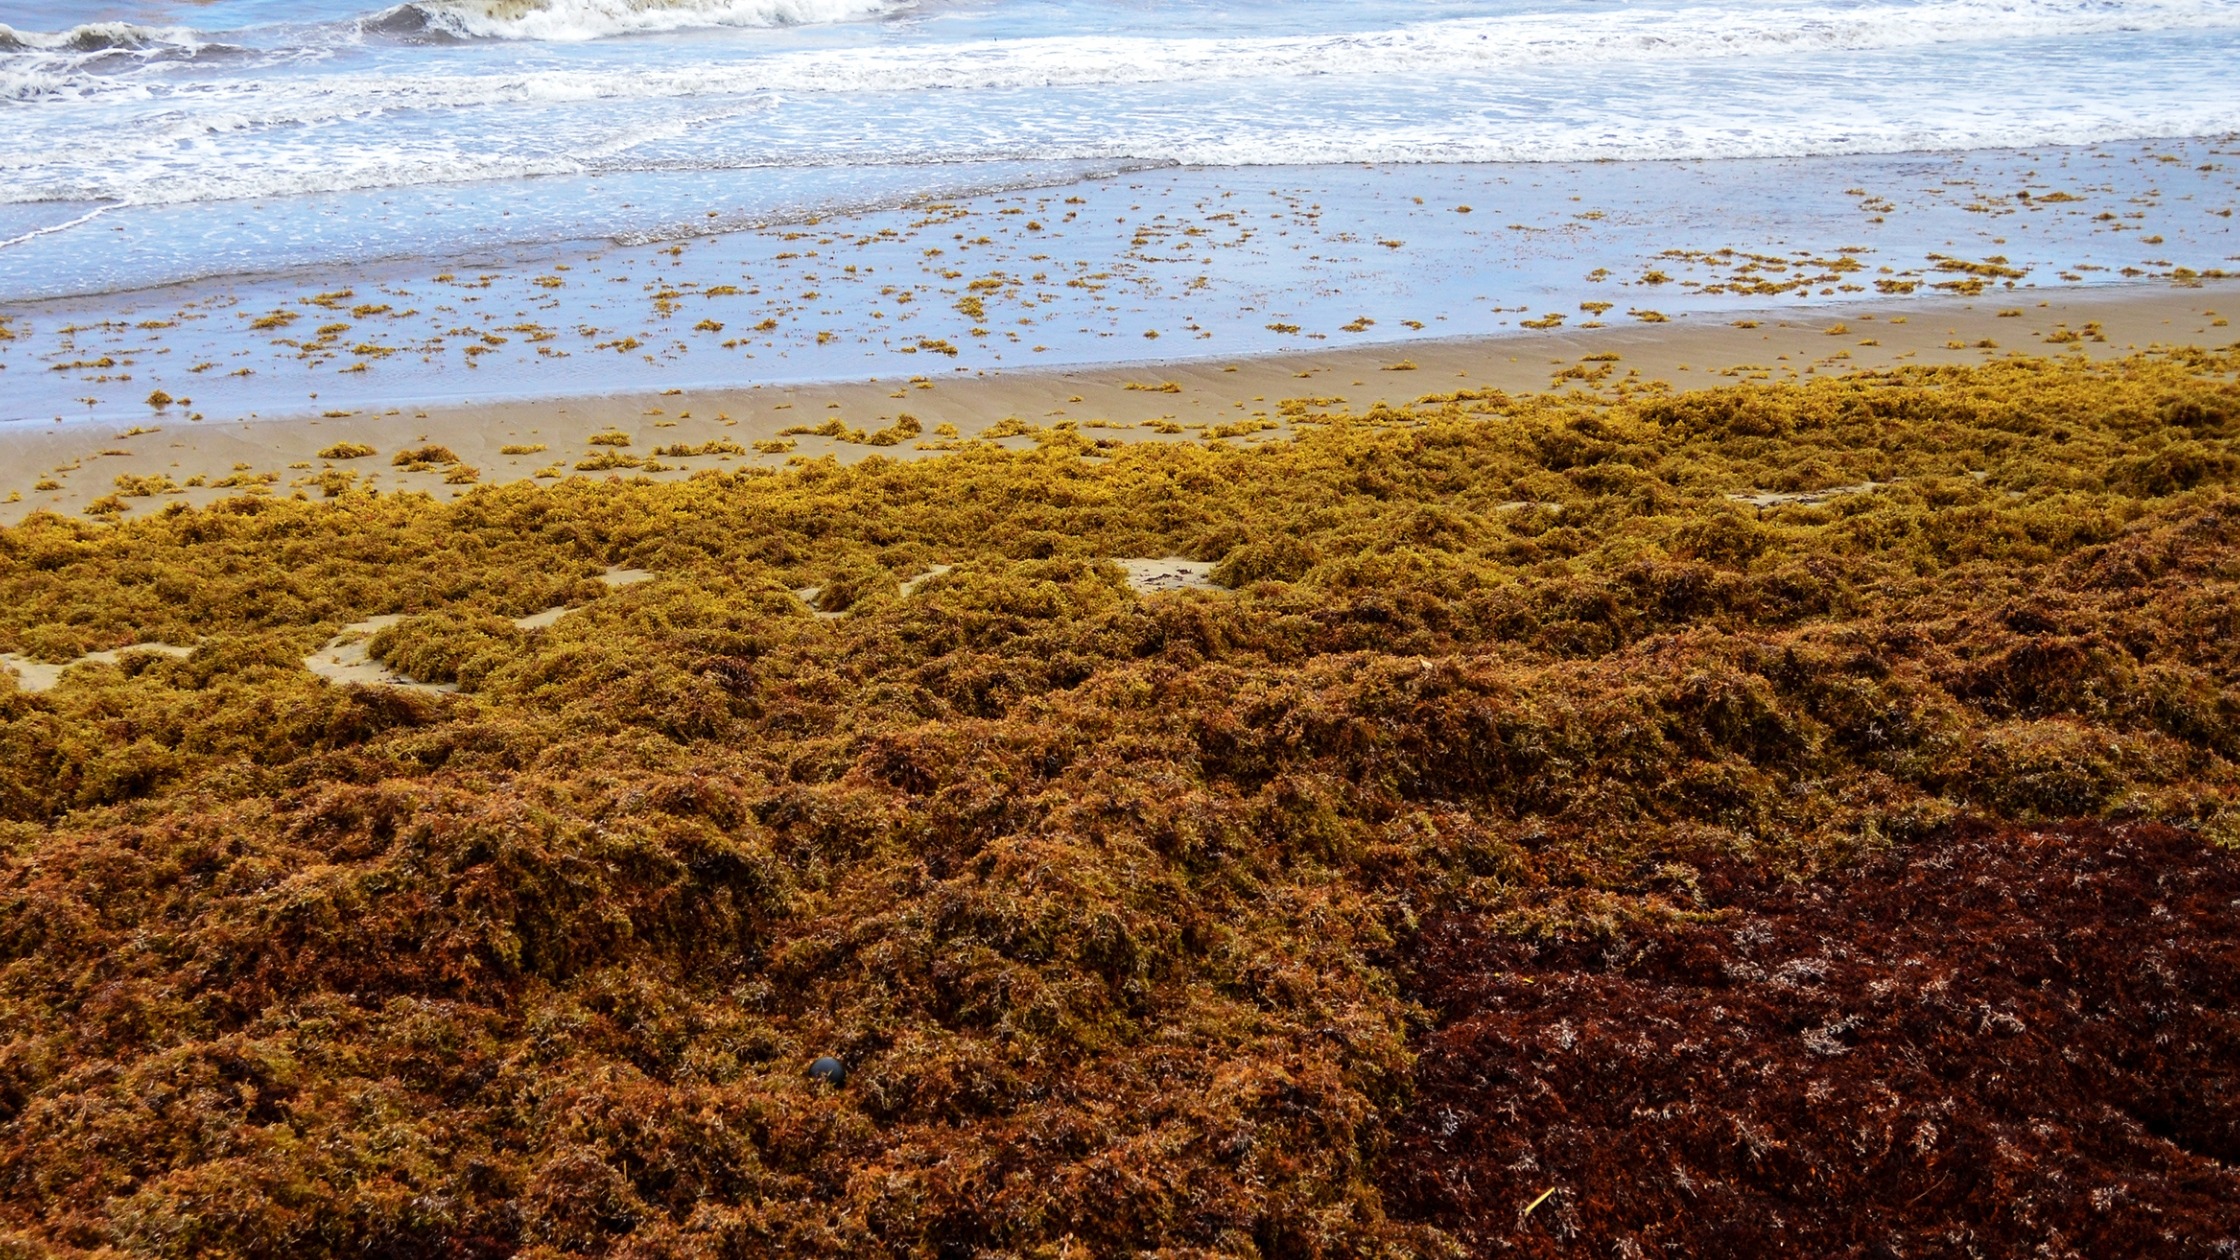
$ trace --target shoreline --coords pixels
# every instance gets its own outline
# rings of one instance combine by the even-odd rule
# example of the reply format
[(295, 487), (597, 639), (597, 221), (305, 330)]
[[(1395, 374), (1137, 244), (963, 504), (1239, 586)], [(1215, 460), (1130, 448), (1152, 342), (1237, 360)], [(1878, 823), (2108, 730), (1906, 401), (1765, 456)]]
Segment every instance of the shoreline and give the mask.
[[(357, 256), (289, 262), (283, 265), (185, 272), (157, 281), (51, 292), (0, 293), (0, 309), (28, 316), (69, 307), (131, 302), (149, 306), (197, 300), (203, 291), (217, 286), (294, 285), (315, 287), (341, 273), (366, 282), (414, 278), (431, 269), (535, 268), (610, 251), (714, 241), (732, 235), (819, 228), (856, 218), (917, 212), (934, 202), (959, 202), (1071, 190), (1146, 175), (1218, 176), (1238, 172), (1291, 172), (1303, 177), (1336, 168), (1460, 167), (1530, 176), (1545, 168), (1666, 168), (1679, 173), (1711, 165), (1764, 165), (1833, 162), (1946, 163), (2045, 151), (2090, 150), (2118, 146), (2209, 146), (2240, 143), (2240, 133), (2123, 136), (2091, 142), (1981, 148), (1916, 148), (1857, 152), (1648, 157), (1490, 160), (1464, 163), (1348, 162), (1227, 166), (1170, 160), (1096, 162), (1074, 158), (1085, 170), (968, 182), (930, 191), (915, 190), (822, 204), (792, 204), (767, 212), (726, 216), (711, 225), (685, 218), (645, 228), (500, 241), (473, 251), (446, 250), (419, 246)], [(67, 230), (70, 224), (56, 224), (24, 234), (29, 238)], [(550, 174), (527, 177), (530, 181), (570, 178)]]
[(2130, 283), (2220, 281), (2240, 256), (2240, 183), (2219, 142), (1930, 156), (1509, 167), (1158, 168), (1070, 184), (636, 245), (482, 249), (451, 256), (192, 284), (105, 298), (0, 306), (0, 416), (12, 421), (147, 425), (155, 392), (193, 401), (176, 410), (221, 422), (355, 410), (456, 408), (605, 394), (971, 374), (1336, 352), (1343, 345), (1485, 339), (1554, 328), (1738, 319), (1782, 307), (1784, 319), (1888, 305), (1895, 313), (1965, 295), (2025, 302)]
[[(2080, 354), (2102, 360), (2160, 347), (2233, 345), (2240, 282), (2122, 285), (2050, 294), (2025, 290), (1929, 301), (1817, 305), (1808, 310), (1741, 312), (1607, 328), (1575, 328), (1233, 356), (1151, 358), (1123, 364), (960, 370), (801, 384), (629, 391), (423, 408), (351, 409), (287, 418), (219, 422), (158, 414), (140, 425), (17, 422), (0, 427), (0, 526), (42, 510), (77, 516), (108, 498), (129, 518), (178, 501), (198, 505), (245, 492), (322, 497), (336, 484), (457, 498), (476, 485), (588, 475), (682, 478), (707, 468), (778, 467), (802, 458), (926, 458), (1010, 419), (1014, 428), (1071, 424), (1104, 441), (1200, 440), (1213, 435), (1249, 444), (1292, 433), (1280, 404), (1300, 398), (1358, 410), (1454, 389), (1711, 388), (1746, 381), (1789, 381), (1909, 365), (1977, 363), (2010, 355)], [(400, 468), (398, 451), (442, 446), (443, 455)], [(839, 419), (840, 437), (782, 431), (822, 426)], [(351, 444), (370, 451), (345, 458), (332, 452)], [(1030, 436), (994, 439), (1024, 447)], [(864, 440), (886, 429), (888, 445)]]
[[(153, 305), (195, 299), (209, 287), (292, 284), (314, 286), (343, 273), (361, 281), (414, 278), (431, 269), (471, 270), (484, 266), (545, 269), (552, 263), (603, 252), (706, 241), (737, 234), (796, 230), (866, 216), (912, 212), (934, 201), (958, 201), (1070, 189), (1084, 184), (1164, 171), (1223, 171), (1235, 168), (1196, 165), (1177, 161), (1082, 162), (1080, 170), (1008, 179), (966, 181), (929, 191), (918, 189), (819, 204), (787, 204), (766, 212), (738, 213), (704, 225), (687, 218), (643, 228), (500, 241), (472, 250), (447, 250), (423, 244), (361, 255), (287, 262), (281, 265), (185, 272), (156, 281), (47, 292), (0, 293), (0, 309), (35, 315), (49, 309), (130, 301)], [(2144, 137), (2136, 143), (2188, 144), (2203, 137)], [(1706, 158), (1630, 159), (1633, 163), (1702, 161)], [(25, 234), (38, 237), (67, 229), (59, 223)], [(526, 176), (527, 181), (572, 179), (564, 174)], [(1935, 158), (1935, 151), (1893, 155)]]

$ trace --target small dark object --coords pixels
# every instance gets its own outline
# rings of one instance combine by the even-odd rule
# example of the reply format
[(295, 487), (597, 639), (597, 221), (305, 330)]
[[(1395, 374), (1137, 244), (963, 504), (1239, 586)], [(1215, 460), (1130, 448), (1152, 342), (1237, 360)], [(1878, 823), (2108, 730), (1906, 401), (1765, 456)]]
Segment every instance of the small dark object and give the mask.
[(839, 1060), (830, 1056), (818, 1057), (809, 1067), (808, 1075), (814, 1080), (838, 1087), (845, 1086), (848, 1068)]

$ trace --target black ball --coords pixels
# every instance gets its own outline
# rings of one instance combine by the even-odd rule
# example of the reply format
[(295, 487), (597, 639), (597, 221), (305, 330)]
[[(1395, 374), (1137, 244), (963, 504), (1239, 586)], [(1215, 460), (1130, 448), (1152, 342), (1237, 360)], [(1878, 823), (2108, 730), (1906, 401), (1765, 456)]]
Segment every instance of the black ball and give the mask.
[(847, 1074), (847, 1068), (839, 1059), (829, 1056), (823, 1056), (815, 1060), (808, 1068), (808, 1075), (813, 1080), (839, 1087), (845, 1085)]

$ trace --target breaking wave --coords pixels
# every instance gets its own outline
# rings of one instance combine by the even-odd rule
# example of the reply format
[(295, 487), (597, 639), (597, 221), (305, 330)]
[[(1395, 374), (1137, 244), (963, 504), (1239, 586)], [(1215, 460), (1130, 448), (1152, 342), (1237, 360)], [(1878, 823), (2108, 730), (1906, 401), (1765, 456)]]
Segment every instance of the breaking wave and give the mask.
[(363, 19), (361, 29), (380, 34), (456, 39), (495, 39), (579, 42), (617, 35), (655, 33), (697, 28), (802, 26), (860, 21), (885, 15), (899, 6), (891, 0), (414, 0)]

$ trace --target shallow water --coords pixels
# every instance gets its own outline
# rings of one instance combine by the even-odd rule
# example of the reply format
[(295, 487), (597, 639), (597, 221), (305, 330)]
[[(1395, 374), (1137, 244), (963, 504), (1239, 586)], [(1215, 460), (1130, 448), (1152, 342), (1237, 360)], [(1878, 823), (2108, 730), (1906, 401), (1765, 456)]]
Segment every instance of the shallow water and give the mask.
[(2195, 283), (2186, 273), (2240, 272), (2240, 161), (2215, 142), (2161, 141), (2087, 149), (1652, 163), (1169, 168), (669, 241), (497, 247), (442, 261), (417, 259), (18, 305), (0, 349), (0, 419), (144, 421), (153, 390), (194, 400), (174, 410), (219, 419), (488, 400), (1220, 356), (1381, 342), (1506, 333), (1883, 301), (1915, 305), (1940, 297), (2023, 305), (2045, 292), (2108, 282)]

